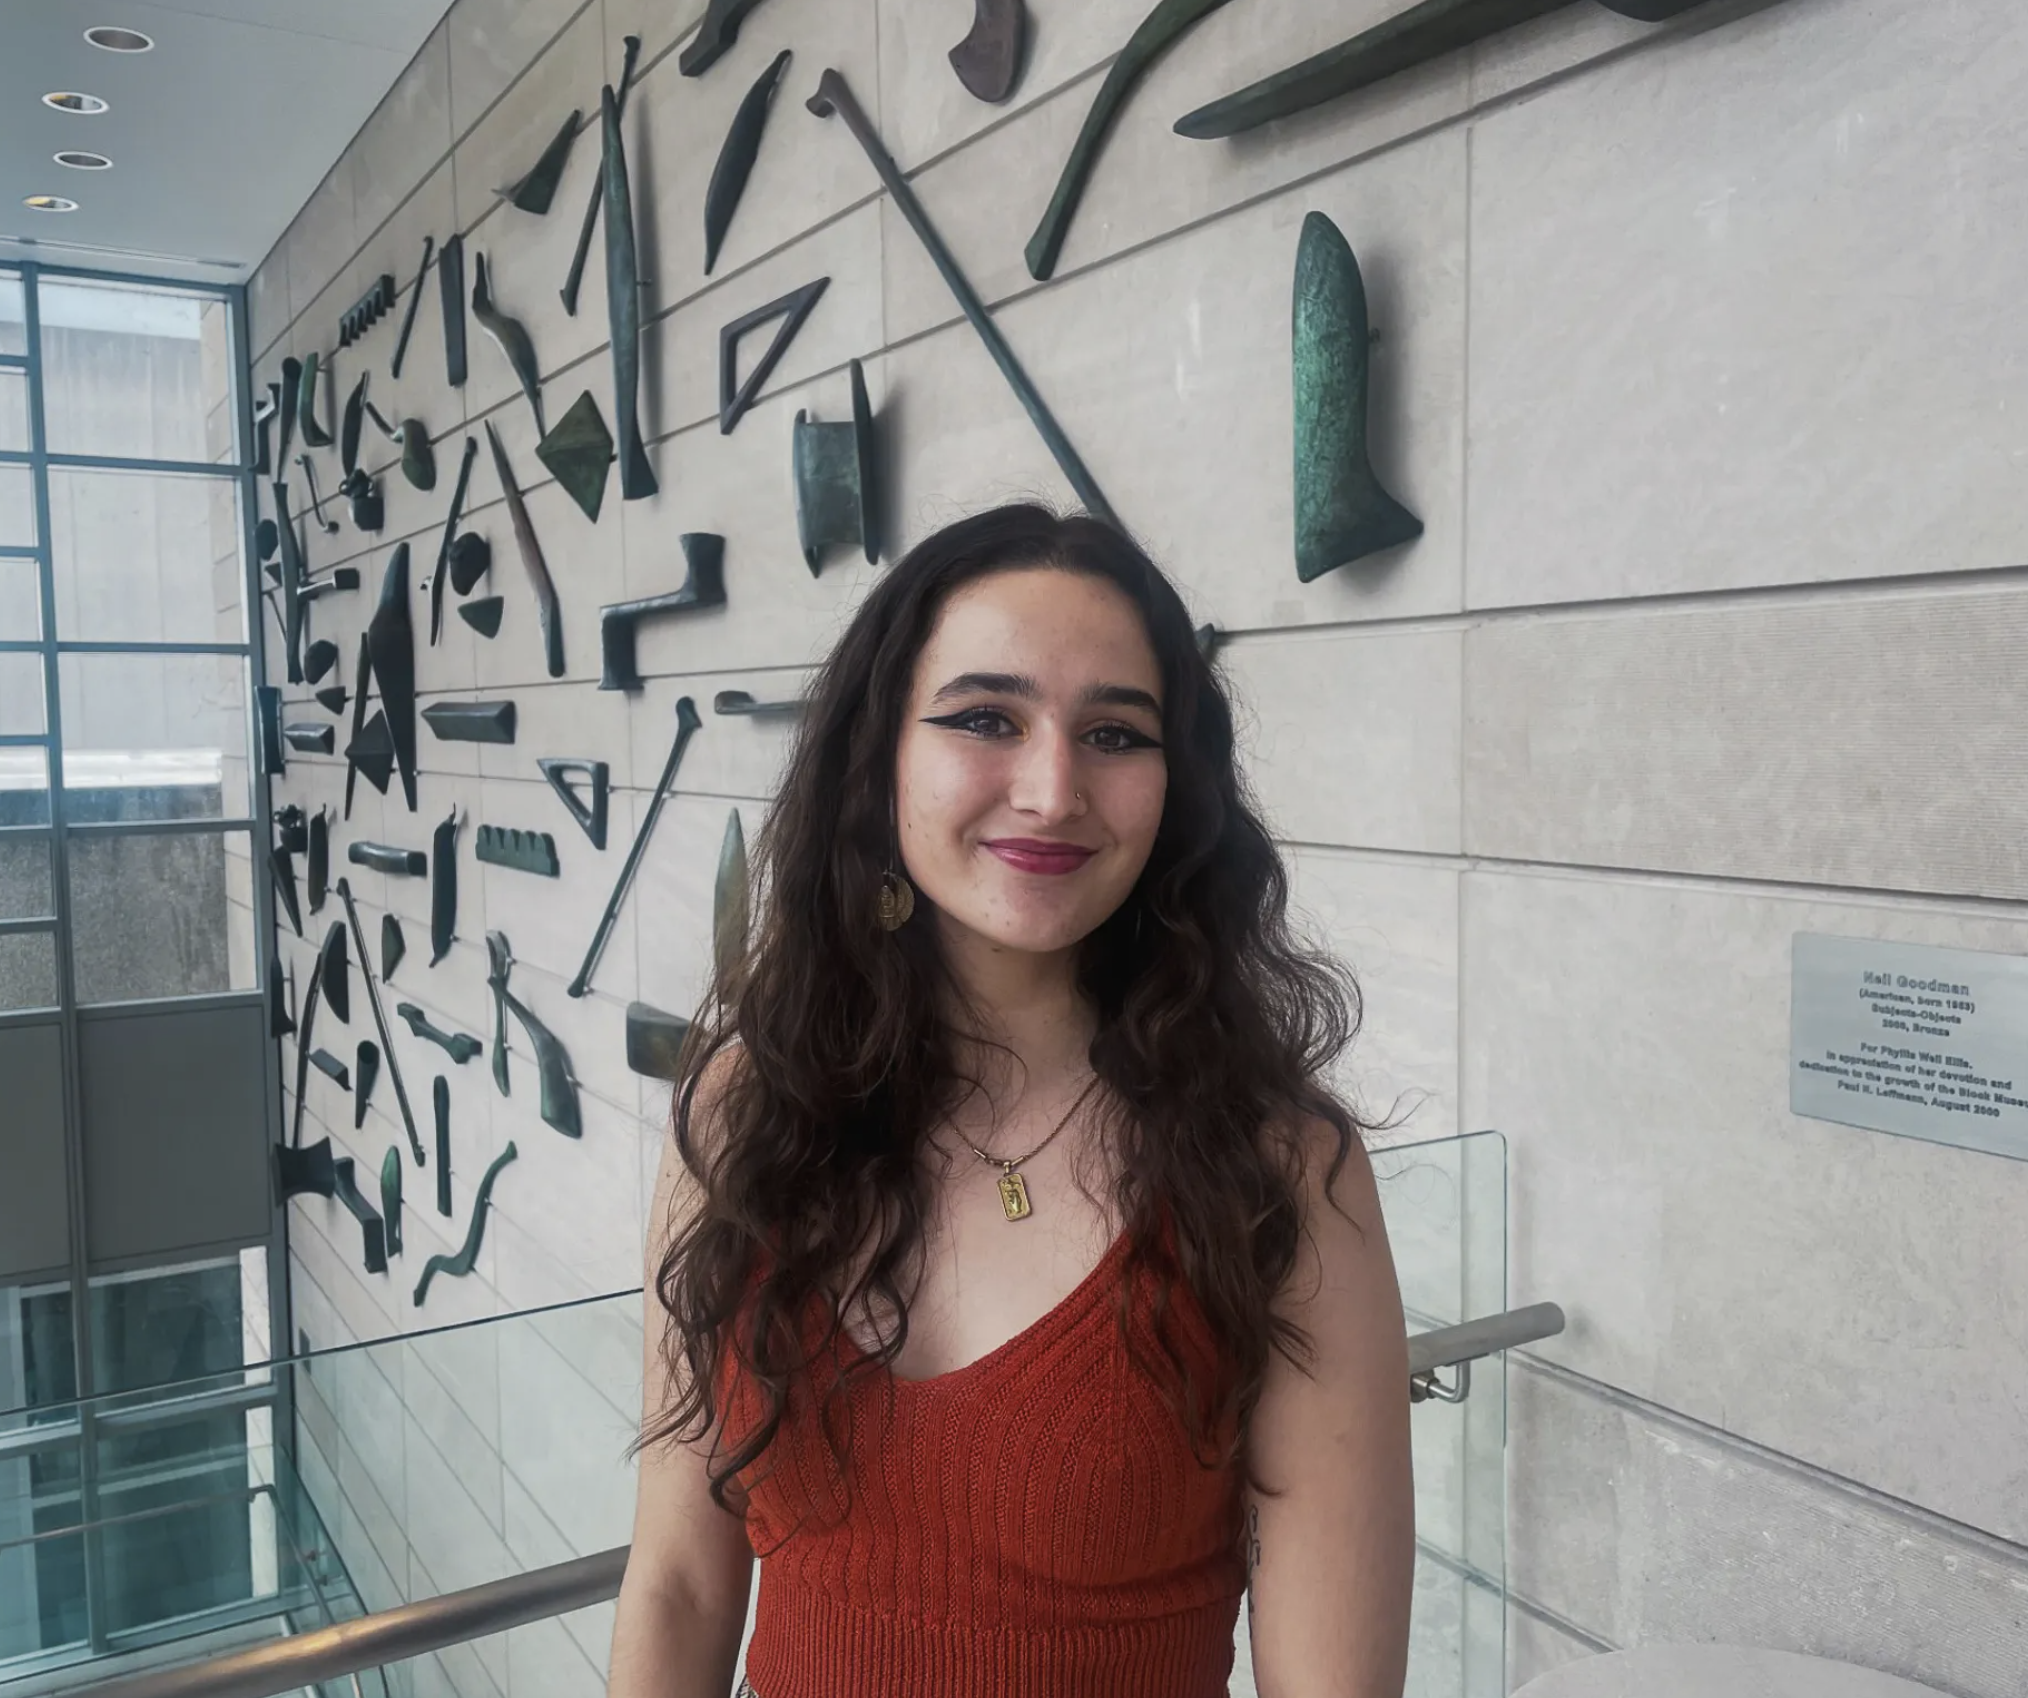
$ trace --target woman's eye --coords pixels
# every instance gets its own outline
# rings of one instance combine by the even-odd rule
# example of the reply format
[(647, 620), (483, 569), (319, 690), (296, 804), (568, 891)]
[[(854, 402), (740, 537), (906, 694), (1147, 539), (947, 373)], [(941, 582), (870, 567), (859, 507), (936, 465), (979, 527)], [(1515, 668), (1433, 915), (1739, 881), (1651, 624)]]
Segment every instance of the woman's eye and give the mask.
[(981, 707), (949, 715), (933, 717), (927, 723), (979, 735), (989, 735), (995, 722), (1002, 725), (1007, 724), (1007, 716), (999, 710)]

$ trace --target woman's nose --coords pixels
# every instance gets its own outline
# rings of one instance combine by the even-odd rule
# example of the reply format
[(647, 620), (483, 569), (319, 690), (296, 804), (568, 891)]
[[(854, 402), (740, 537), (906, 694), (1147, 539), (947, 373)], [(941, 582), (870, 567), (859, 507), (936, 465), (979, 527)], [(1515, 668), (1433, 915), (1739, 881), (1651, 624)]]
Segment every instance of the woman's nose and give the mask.
[(1083, 810), (1077, 746), (1069, 737), (1045, 729), (1033, 732), (1020, 756), (1010, 800), (1016, 807), (1047, 819), (1066, 819)]

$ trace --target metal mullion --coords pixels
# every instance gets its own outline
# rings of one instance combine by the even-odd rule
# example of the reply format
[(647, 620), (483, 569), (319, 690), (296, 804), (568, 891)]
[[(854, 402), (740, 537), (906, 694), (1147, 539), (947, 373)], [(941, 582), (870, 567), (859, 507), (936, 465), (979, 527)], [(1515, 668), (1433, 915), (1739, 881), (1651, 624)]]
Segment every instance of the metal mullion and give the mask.
[(0, 559), (39, 559), (44, 551), (40, 544), (0, 544)]
[(12, 369), (25, 370), (27, 365), (27, 355), (0, 354), (0, 370)]
[[(15, 747), (48, 747), (53, 740), (49, 732), (41, 733), (14, 733), (0, 734), (0, 748)], [(33, 646), (35, 652), (45, 652), (47, 645), (37, 644)]]
[(38, 934), (53, 931), (57, 924), (54, 915), (28, 918), (0, 919), (0, 937)]
[(237, 831), (250, 834), (258, 822), (249, 816), (228, 819), (192, 818), (182, 819), (79, 822), (68, 827), (69, 836), (81, 839), (91, 838), (188, 835), (208, 835)]
[[(214, 655), (248, 657), (251, 649), (246, 642), (175, 642), (89, 641), (58, 641), (55, 648), (59, 654), (151, 654)], [(0, 644), (0, 648), (11, 646), (30, 646)]]
[(9, 826), (0, 826), (0, 841), (20, 839), (26, 839), (32, 836), (48, 836), (53, 827), (46, 823), (29, 824)]
[(167, 475), (235, 478), (252, 468), (237, 462), (214, 462), (97, 455), (68, 452), (53, 452), (45, 456), (46, 462), (52, 469), (151, 473)]

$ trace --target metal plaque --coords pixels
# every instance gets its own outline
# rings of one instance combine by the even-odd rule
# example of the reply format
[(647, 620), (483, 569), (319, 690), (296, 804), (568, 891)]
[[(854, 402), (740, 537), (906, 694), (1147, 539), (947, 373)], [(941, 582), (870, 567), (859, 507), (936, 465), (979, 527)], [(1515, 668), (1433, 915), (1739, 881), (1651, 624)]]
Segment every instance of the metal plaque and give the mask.
[(1791, 1109), (1798, 1115), (2028, 1160), (2028, 957), (1872, 940), (1799, 933), (1793, 939), (1791, 1025)]

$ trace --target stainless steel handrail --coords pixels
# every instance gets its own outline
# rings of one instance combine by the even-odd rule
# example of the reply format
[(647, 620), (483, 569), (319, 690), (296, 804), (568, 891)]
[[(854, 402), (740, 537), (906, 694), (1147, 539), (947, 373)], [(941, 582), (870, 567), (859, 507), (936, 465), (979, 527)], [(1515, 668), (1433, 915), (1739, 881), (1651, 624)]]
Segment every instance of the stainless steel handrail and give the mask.
[[(630, 1547), (617, 1548), (204, 1661), (136, 1673), (73, 1691), (72, 1698), (271, 1698), (613, 1599), (619, 1589)], [(1412, 1397), (1458, 1401), (1464, 1396), (1471, 1361), (1561, 1333), (1566, 1321), (1560, 1306), (1546, 1303), (1412, 1335), (1408, 1341)], [(1462, 1384), (1451, 1389), (1435, 1379), (1439, 1368), (1458, 1368)]]

